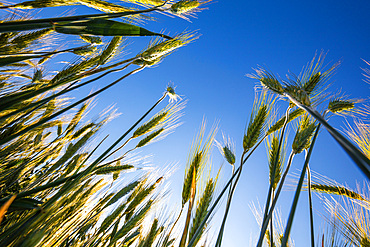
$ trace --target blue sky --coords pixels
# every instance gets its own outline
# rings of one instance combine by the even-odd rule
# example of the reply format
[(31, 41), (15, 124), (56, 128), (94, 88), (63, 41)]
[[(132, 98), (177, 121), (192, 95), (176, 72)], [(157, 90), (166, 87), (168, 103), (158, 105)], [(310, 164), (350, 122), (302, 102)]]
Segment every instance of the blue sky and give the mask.
[[(177, 87), (177, 93), (188, 99), (182, 126), (164, 140), (147, 147), (145, 152), (153, 153), (153, 163), (159, 167), (178, 162), (178, 168), (171, 178), (172, 200), (179, 208), (183, 175), (191, 143), (205, 116), (209, 129), (214, 122), (219, 122), (219, 133), (216, 138), (221, 141), (221, 131), (232, 138), (236, 145), (237, 157), (240, 157), (242, 139), (245, 126), (249, 119), (254, 98), (254, 87), (257, 81), (244, 76), (253, 72), (253, 68), (263, 66), (284, 78), (288, 71), (298, 75), (305, 64), (312, 59), (316, 52), (327, 51), (326, 64), (331, 64), (341, 60), (341, 65), (330, 81), (332, 93), (341, 91), (352, 97), (367, 99), (370, 92), (370, 85), (364, 82), (361, 69), (367, 66), (361, 59), (370, 60), (370, 37), (369, 33), (370, 19), (370, 2), (363, 1), (218, 1), (207, 4), (208, 9), (200, 13), (189, 22), (178, 18), (155, 15), (159, 20), (143, 25), (150, 30), (175, 34), (187, 30), (196, 30), (201, 35), (199, 39), (169, 56), (160, 65), (145, 70), (99, 96), (96, 111), (114, 103), (122, 115), (107, 126), (103, 132), (111, 134), (108, 140), (113, 141), (118, 136), (161, 96), (168, 82), (172, 81)], [(258, 234), (258, 226), (250, 208), (251, 202), (263, 204), (268, 190), (267, 159), (265, 148), (263, 144), (246, 165), (235, 195), (224, 238), (224, 246), (247, 246)], [(364, 179), (361, 173), (328, 134), (323, 130), (320, 135), (310, 163), (313, 170), (354, 187), (357, 181), (361, 183)], [(291, 235), (297, 246), (309, 246), (307, 196), (304, 192), (300, 199), (299, 209)], [(284, 189), (279, 206), (282, 212), (284, 225), (292, 200), (292, 189)], [(314, 196), (315, 218), (318, 232), (324, 228), (322, 217), (319, 212), (322, 208), (321, 202)], [(129, 42), (143, 45), (137, 51), (137, 46), (129, 46), (127, 51), (136, 54), (151, 38), (131, 38)], [(216, 169), (224, 162), (215, 147), (212, 158), (212, 166)], [(230, 175), (230, 167), (224, 165), (219, 182), (220, 189)], [(342, 130), (345, 123), (343, 118), (336, 117), (330, 120), (332, 125)], [(303, 157), (297, 157), (293, 164), (292, 170), (297, 172), (303, 164)], [(214, 217), (213, 226), (218, 229), (219, 217)], [(284, 102), (279, 102), (281, 111), (288, 105)], [(222, 214), (224, 207), (223, 203), (218, 210), (218, 214)], [(85, 88), (78, 93), (90, 92), (91, 88)], [(102, 84), (95, 84), (92, 88), (96, 89)], [(88, 8), (80, 10), (85, 13)], [(117, 75), (108, 78), (114, 79)]]

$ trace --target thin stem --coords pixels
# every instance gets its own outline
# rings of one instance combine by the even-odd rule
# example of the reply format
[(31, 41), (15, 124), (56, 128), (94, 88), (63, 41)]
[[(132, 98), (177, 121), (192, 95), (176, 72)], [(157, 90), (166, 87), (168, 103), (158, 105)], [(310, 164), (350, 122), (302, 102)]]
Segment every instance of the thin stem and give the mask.
[[(271, 215), (270, 226), (270, 245), (271, 247), (275, 247), (274, 243), (274, 239), (273, 224), (273, 215)], [(275, 198), (274, 193), (275, 195), (275, 191), (273, 188), (272, 193), (272, 199), (274, 200)]]
[(182, 206), (179, 214), (177, 218), (173, 224), (163, 244), (163, 246), (167, 246), (166, 245), (170, 237), (171, 233), (172, 232), (174, 228), (181, 216), (184, 208), (184, 206)]
[(307, 164), (307, 172), (308, 190), (309, 205), (310, 215), (310, 221), (311, 239), (311, 247), (315, 247), (314, 227), (313, 210), (312, 198), (311, 183), (311, 175), (310, 171), (309, 164)]
[(285, 230), (281, 245), (282, 247), (286, 247), (288, 242), (289, 237), (294, 216), (302, 186), (304, 180), (305, 174), (312, 152), (321, 124), (320, 123), (317, 127), (313, 138), (308, 152), (305, 161), (300, 177), (296, 190), (293, 202), (286, 227)]
[[(265, 221), (267, 221), (266, 225), (268, 224), (267, 217), (268, 212), (270, 205), (272, 190), (274, 182), (274, 179), (270, 181), (269, 191), (268, 191), (266, 203), (264, 213), (264, 217), (261, 225), (265, 225)], [(280, 154), (280, 149), (281, 151), (284, 135), (288, 121), (289, 121), (289, 112), (291, 108), (290, 106), (289, 106), (286, 111), (284, 124), (282, 128), (282, 131), (279, 142), (277, 153)], [(257, 247), (261, 247), (262, 245), (265, 233), (267, 226), (264, 231), (262, 228), (260, 234), (257, 246)], [(277, 164), (279, 160), (279, 155), (277, 155), (274, 161), (273, 171), (272, 172), (271, 176), (273, 179), (275, 177)]]
[(193, 172), (193, 174), (190, 197), (188, 207), (187, 217), (186, 218), (184, 230), (182, 235), (179, 247), (183, 247), (185, 246), (188, 233), (188, 229), (190, 224), (191, 214), (195, 197), (196, 191), (196, 172)]
[[(227, 202), (225, 211), (223, 219), (220, 230), (218, 236), (217, 241), (215, 247), (220, 247), (221, 245), (224, 229), (225, 226), (228, 213), (231, 202), (233, 192), (232, 189), (232, 184), (230, 184), (230, 187)], [(234, 164), (232, 164), (232, 175), (234, 175), (234, 172), (235, 168)]]

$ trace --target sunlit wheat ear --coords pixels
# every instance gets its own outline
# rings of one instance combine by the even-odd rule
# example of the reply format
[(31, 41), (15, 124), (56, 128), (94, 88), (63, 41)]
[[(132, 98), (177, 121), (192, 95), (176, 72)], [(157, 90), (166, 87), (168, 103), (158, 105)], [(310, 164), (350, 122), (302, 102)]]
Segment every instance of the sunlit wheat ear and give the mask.
[(52, 29), (42, 29), (42, 30), (31, 32), (24, 34), (19, 35), (12, 39), (10, 43), (11, 44), (15, 45), (16, 48), (23, 48), (27, 46), (29, 44), (33, 42), (36, 42), (49, 34), (54, 30)]
[(99, 64), (101, 65), (106, 63), (109, 59), (113, 57), (117, 51), (119, 46), (120, 46), (122, 39), (122, 37), (120, 36), (115, 36), (103, 51), (100, 56)]
[(89, 101), (85, 102), (79, 109), (73, 117), (66, 128), (66, 133), (70, 133), (71, 132), (75, 129), (82, 118), (88, 113), (88, 109), (92, 102), (90, 99)]
[[(270, 136), (266, 139), (266, 141), (268, 153), (269, 175), (270, 181), (274, 180), (273, 187), (273, 189), (276, 189), (276, 187), (280, 180), (282, 174), (283, 164), (285, 163), (286, 145), (287, 138), (285, 138), (285, 140), (282, 145), (282, 147), (280, 151), (280, 153), (278, 153), (279, 140), (280, 133), (278, 131), (277, 133)], [(272, 176), (275, 160), (278, 160), (275, 172), (275, 176), (273, 179)]]
[(146, 50), (137, 55), (137, 59), (132, 63), (139, 65), (151, 66), (159, 62), (165, 57), (177, 49), (188, 44), (199, 37), (194, 33), (183, 33), (171, 39), (164, 41), (160, 42), (161, 39), (156, 39), (152, 42)]
[(148, 186), (144, 188), (140, 191), (138, 193), (135, 197), (127, 207), (124, 213), (126, 216), (126, 221), (131, 218), (132, 215), (136, 207), (150, 195), (162, 180), (162, 177), (160, 178), (149, 186)]
[(175, 13), (176, 14), (183, 14), (192, 11), (200, 6), (201, 3), (199, 1), (195, 0), (181, 0), (171, 5), (171, 12)]
[(326, 55), (323, 51), (318, 54), (316, 53), (312, 60), (304, 67), (299, 76), (294, 79), (297, 85), (299, 85), (310, 97), (315, 98), (320, 97), (326, 89), (328, 85), (326, 85), (328, 81), (335, 71), (340, 64), (340, 62), (335, 63), (330, 66), (328, 65), (324, 66), (324, 60)]
[(260, 68), (261, 69), (255, 69), (256, 74), (248, 74), (247, 76), (251, 78), (259, 80), (262, 86), (271, 91), (279, 95), (283, 95), (284, 93), (283, 87), (282, 85), (277, 78), (273, 74), (269, 72), (264, 69)]
[(100, 56), (95, 56), (93, 57), (76, 63), (69, 66), (62, 70), (51, 79), (50, 84), (67, 82), (72, 79), (77, 75), (80, 74), (86, 70), (97, 65), (100, 60)]
[(165, 2), (161, 0), (122, 0), (123, 2), (134, 3), (138, 5), (145, 6), (159, 6), (163, 4)]
[(146, 247), (151, 247), (155, 239), (159, 229), (158, 228), (158, 220), (159, 219), (155, 218), (148, 233), (147, 233), (146, 237), (143, 241), (139, 246)]
[(139, 212), (132, 216), (117, 232), (114, 238), (114, 242), (115, 242), (126, 235), (126, 234), (139, 224), (140, 224), (145, 216), (149, 211), (153, 203), (153, 201), (151, 200), (149, 200), (145, 207), (141, 208)]
[(355, 122), (354, 126), (347, 124), (347, 128), (346, 133), (349, 137), (361, 150), (370, 160), (370, 124), (365, 123), (361, 121), (355, 121)]
[(121, 198), (128, 194), (128, 193), (134, 189), (139, 185), (140, 181), (137, 180), (127, 185), (121, 189), (116, 193), (114, 195), (107, 203), (104, 207), (107, 207), (115, 203)]
[(91, 44), (95, 44), (98, 45), (103, 43), (101, 38), (97, 36), (80, 35), (79, 35), (80, 38), (84, 41)]
[(73, 53), (80, 56), (89, 56), (93, 54), (97, 51), (97, 47), (92, 45), (90, 46), (88, 46), (76, 48), (71, 51)]
[[(200, 224), (203, 220), (208, 212), (209, 207), (212, 200), (215, 188), (215, 184), (216, 182), (211, 178), (212, 179), (208, 179), (208, 180), (202, 195), (198, 200), (195, 214), (193, 217), (192, 223), (189, 234), (189, 239), (192, 239), (196, 230), (199, 228)], [(195, 247), (197, 243), (202, 235), (201, 233), (198, 238), (196, 240), (194, 244)], [(203, 228), (202, 231), (204, 230)]]
[(311, 139), (316, 128), (316, 125), (314, 121), (310, 119), (307, 115), (306, 115), (301, 118), (301, 120), (298, 129), (294, 138), (292, 146), (292, 150), (294, 154), (298, 154), (309, 147), (311, 142)]
[(260, 95), (256, 94), (250, 119), (243, 138), (243, 148), (245, 153), (252, 148), (258, 141), (258, 140), (264, 136), (268, 123), (268, 119), (270, 115), (272, 109), (272, 105), (276, 102), (272, 96), (267, 96), (266, 91), (261, 91)]
[[(274, 124), (269, 128), (266, 134), (268, 135), (282, 128), (284, 124), (285, 120), (285, 115), (281, 118)], [(304, 110), (300, 108), (298, 108), (290, 112), (288, 118), (288, 122), (289, 122), (304, 114)]]
[[(351, 246), (367, 246), (370, 234), (370, 228), (369, 224), (370, 216), (370, 212), (369, 208), (357, 203), (356, 204), (357, 200), (349, 199), (345, 197), (341, 197), (336, 201), (332, 196), (331, 198), (321, 197), (324, 202), (327, 210), (331, 216), (326, 218), (333, 227), (335, 225), (346, 241)], [(367, 191), (368, 193), (368, 185), (367, 187)]]
[[(152, 131), (157, 131), (162, 128), (168, 133), (172, 131), (173, 129), (179, 125), (178, 119), (183, 115), (182, 111), (186, 105), (186, 101), (181, 101), (174, 104), (170, 104), (165, 108), (149, 120), (134, 131), (132, 138), (136, 138), (140, 136), (144, 135)], [(161, 133), (160, 131), (157, 136)], [(145, 142), (141, 144), (146, 144)]]
[(103, 232), (107, 230), (110, 225), (121, 215), (126, 206), (126, 203), (122, 203), (112, 212), (105, 218), (101, 225), (99, 229), (99, 232)]
[(229, 164), (234, 165), (235, 163), (235, 152), (236, 154), (235, 144), (231, 139), (230, 137), (226, 138), (222, 132), (223, 142), (224, 143), (221, 143), (216, 140), (215, 139), (215, 143), (218, 148), (220, 152)]
[(361, 200), (367, 200), (360, 195), (360, 194), (355, 192), (355, 191), (347, 189), (346, 187), (329, 185), (323, 184), (313, 183), (315, 184), (311, 184), (311, 188), (316, 191), (321, 193), (332, 194), (340, 195), (345, 196), (352, 199)]
[(205, 122), (204, 119), (199, 132), (195, 138), (192, 143), (191, 149), (187, 163), (185, 173), (182, 194), (182, 205), (188, 202), (190, 198), (192, 182), (194, 175), (197, 181), (200, 177), (206, 163), (207, 163), (211, 147), (213, 143), (215, 135), (217, 131), (217, 127), (213, 127), (207, 137), (205, 137)]
[(362, 101), (363, 100), (357, 99), (351, 99), (344, 95), (340, 95), (338, 94), (333, 96), (330, 100), (328, 104), (327, 111), (337, 115), (344, 116), (352, 116), (357, 115), (361, 116), (366, 115), (366, 111), (361, 110), (361, 109), (356, 105)]
[(120, 5), (114, 4), (106, 1), (100, 0), (77, 0), (77, 2), (81, 4), (107, 13), (123, 12), (132, 11), (132, 9), (124, 7)]
[(120, 171), (132, 169), (135, 167), (132, 165), (117, 165), (115, 166), (109, 166), (97, 167), (96, 171), (95, 169), (95, 174), (100, 175), (110, 174), (115, 172)]
[(36, 0), (32, 1), (25, 1), (21, 3), (15, 4), (10, 6), (11, 8), (22, 9), (34, 9), (39, 8), (54, 7), (63, 6), (74, 5), (79, 4), (75, 1), (66, 1), (44, 0)]
[[(318, 192), (329, 194), (333, 194), (340, 195), (344, 196), (348, 198), (358, 200), (353, 202), (359, 202), (360, 205), (368, 205), (364, 207), (367, 207), (370, 211), (370, 198), (368, 193), (369, 189), (369, 185), (367, 183), (364, 187), (362, 191), (358, 185), (356, 191), (351, 189), (346, 185), (341, 184), (332, 179), (320, 174), (316, 172), (313, 172), (313, 175), (314, 183), (310, 186)], [(363, 204), (358, 201), (362, 201), (365, 203)]]
[[(311, 105), (311, 102), (309, 96), (306, 91), (302, 88), (298, 86), (294, 85), (287, 85), (284, 89), (284, 93), (285, 93), (292, 97), (300, 103), (304, 105), (309, 106)], [(294, 105), (292, 102), (290, 103)]]
[(197, 12), (200, 12), (207, 8), (201, 7), (208, 3), (212, 1), (210, 0), (199, 1), (197, 0), (181, 0), (171, 5), (172, 6), (168, 10), (173, 14), (188, 20), (188, 17), (195, 17)]
[(153, 142), (164, 130), (164, 128), (161, 128), (148, 135), (146, 137), (139, 141), (139, 142), (136, 146), (137, 148), (142, 147), (150, 143), (151, 142)]

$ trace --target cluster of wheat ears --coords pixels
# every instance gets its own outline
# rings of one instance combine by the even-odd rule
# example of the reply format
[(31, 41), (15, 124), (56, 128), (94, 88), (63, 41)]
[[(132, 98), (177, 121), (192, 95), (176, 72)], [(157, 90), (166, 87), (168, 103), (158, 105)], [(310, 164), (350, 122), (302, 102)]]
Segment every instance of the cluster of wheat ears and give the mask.
[[(328, 130), (364, 173), (370, 179), (370, 129), (368, 123), (359, 121), (351, 128), (349, 137), (356, 142), (356, 146), (327, 123), (329, 118), (333, 114), (367, 113), (355, 107), (356, 101), (340, 97), (323, 97), (327, 81), (338, 64), (322, 72), (323, 55), (318, 56), (311, 61), (299, 76), (281, 80), (262, 68), (253, 75), (263, 87), (257, 90), (255, 103), (243, 137), (242, 152), (238, 160), (231, 138), (224, 138), (224, 143), (216, 142), (225, 159), (233, 168), (232, 176), (216, 196), (215, 189), (218, 177), (211, 177), (209, 156), (216, 134), (215, 129), (207, 136), (203, 125), (192, 146), (183, 181), (181, 210), (170, 216), (161, 211), (161, 202), (166, 194), (159, 189), (165, 180), (161, 175), (156, 176), (146, 173), (128, 178), (124, 173), (135, 172), (140, 159), (131, 157), (134, 151), (162, 138), (177, 126), (185, 104), (170, 85), (154, 104), (113, 143), (102, 152), (99, 148), (106, 138), (99, 142), (94, 139), (100, 128), (117, 114), (110, 107), (93, 120), (85, 120), (93, 98), (131, 75), (157, 64), (174, 51), (197, 38), (197, 33), (183, 32), (173, 37), (142, 28), (138, 23), (155, 20), (148, 15), (159, 13), (187, 19), (202, 8), (209, 1), (187, 0), (173, 1), (151, 0), (122, 0), (124, 6), (101, 0), (33, 0), (15, 4), (0, 4), (4, 16), (0, 23), (0, 246), (178, 246), (220, 246), (231, 202), (244, 165), (259, 145), (266, 140), (270, 174), (269, 189), (264, 211), (260, 218), (261, 230), (257, 246), (291, 246), (289, 236), (300, 192), (306, 188), (310, 197), (311, 233), (311, 245), (316, 246), (313, 223), (311, 191), (334, 194), (347, 199), (346, 203), (325, 199), (332, 214), (332, 231), (320, 242), (319, 246), (370, 246), (369, 214), (370, 210), (369, 195), (351, 190), (332, 181), (321, 179), (321, 183), (312, 183), (308, 164), (315, 141), (322, 125)], [(305, 152), (306, 156), (285, 230), (282, 234), (277, 230), (274, 210), (294, 156)], [(90, 7), (104, 13), (48, 18), (31, 18), (35, 9), (79, 5)], [(135, 56), (122, 60), (119, 55), (130, 36), (156, 36), (155, 40)], [(68, 93), (119, 71), (120, 77), (86, 96), (71, 102)], [(210, 241), (207, 234), (210, 219), (223, 196), (228, 198), (216, 241)], [(298, 122), (290, 154), (284, 167), (287, 144), (287, 129), (294, 121)], [(54, 72), (46, 71), (47, 65), (59, 60), (62, 53), (74, 61)], [(288, 102), (285, 114), (275, 122), (277, 98)], [(151, 113), (167, 96), (170, 103), (155, 114)], [(73, 47), (78, 39), (85, 45)], [(60, 47), (68, 41), (70, 45), (65, 50)]]

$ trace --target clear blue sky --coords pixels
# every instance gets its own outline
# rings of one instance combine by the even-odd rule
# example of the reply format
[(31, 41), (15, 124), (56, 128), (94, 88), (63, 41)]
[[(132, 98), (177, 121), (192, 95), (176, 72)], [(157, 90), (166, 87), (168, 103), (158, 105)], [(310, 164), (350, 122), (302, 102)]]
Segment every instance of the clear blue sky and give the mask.
[[(151, 68), (131, 77), (99, 97), (97, 110), (115, 102), (122, 115), (107, 126), (103, 133), (110, 133), (109, 141), (113, 141), (119, 135), (161, 96), (168, 82), (172, 81), (177, 87), (177, 92), (189, 100), (182, 120), (184, 124), (164, 140), (147, 147), (145, 152), (154, 153), (153, 162), (158, 168), (170, 163), (178, 162), (179, 168), (171, 178), (172, 200), (179, 208), (183, 175), (190, 145), (201, 123), (203, 116), (207, 118), (209, 128), (215, 121), (219, 121), (219, 129), (234, 140), (239, 158), (244, 128), (249, 118), (254, 96), (254, 88), (256, 81), (245, 76), (259, 65), (265, 66), (283, 78), (288, 71), (298, 74), (306, 63), (311, 60), (317, 50), (328, 52), (326, 63), (332, 63), (342, 59), (341, 65), (331, 80), (333, 92), (341, 91), (353, 97), (368, 98), (370, 86), (363, 81), (361, 67), (367, 67), (361, 59), (370, 60), (370, 17), (370, 1), (241, 1), (213, 1), (207, 5), (208, 9), (198, 14), (198, 19), (191, 18), (192, 23), (180, 19), (157, 15), (159, 21), (145, 25), (148, 29), (156, 31), (164, 30), (172, 34), (179, 33), (185, 30), (197, 30), (202, 35), (199, 39), (169, 56), (158, 66)], [(268, 188), (267, 161), (265, 147), (261, 146), (246, 165), (235, 195), (224, 238), (224, 246), (249, 246), (250, 240), (255, 240), (259, 231), (258, 226), (249, 206), (251, 202), (264, 204)], [(312, 157), (311, 166), (313, 170), (354, 187), (357, 181), (365, 179), (352, 162), (336, 143), (329, 137), (326, 131), (322, 131), (320, 135)], [(303, 192), (292, 235), (297, 247), (309, 246), (307, 195)], [(285, 188), (279, 207), (283, 215), (283, 224), (285, 224), (293, 193)], [(220, 189), (230, 175), (229, 167), (225, 166), (219, 182)], [(223, 163), (218, 151), (214, 147), (213, 166), (217, 168)], [(345, 119), (337, 117), (330, 122), (341, 130)], [(292, 171), (302, 168), (302, 157), (298, 157), (293, 164)], [(323, 227), (322, 216), (316, 213), (317, 232)], [(321, 202), (315, 197), (314, 207), (321, 211)], [(213, 226), (219, 226), (219, 220), (216, 216)], [(218, 211), (221, 216), (224, 209), (223, 204)], [(286, 107), (286, 103), (281, 103), (281, 110)], [(216, 139), (221, 140), (220, 131)], [(89, 92), (91, 88), (79, 92)], [(96, 84), (93, 88), (97, 89), (100, 84)], [(135, 42), (140, 39), (132, 38)]]

